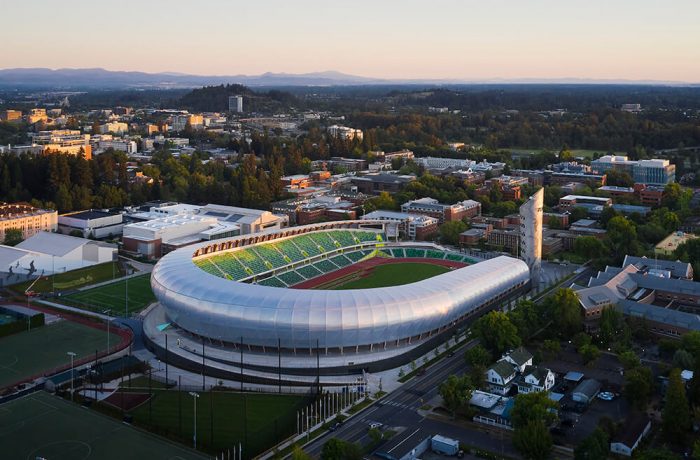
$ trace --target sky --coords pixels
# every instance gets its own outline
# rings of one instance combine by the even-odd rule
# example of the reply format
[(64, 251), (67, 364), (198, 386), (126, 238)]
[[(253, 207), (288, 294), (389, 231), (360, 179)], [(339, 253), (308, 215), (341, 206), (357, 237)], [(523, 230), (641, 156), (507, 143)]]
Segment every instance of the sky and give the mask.
[(232, 0), (125, 0), (114, 2), (78, 0), (0, 0), (0, 10), (3, 20), (0, 29), (0, 68), (35, 67), (62, 68), (105, 68), (110, 70), (165, 71), (204, 75), (252, 75), (268, 72), (300, 73), (333, 70), (356, 75), (380, 78), (463, 79), (572, 78), (700, 82), (700, 0), (423, 0), (252, 0), (246, 1)]

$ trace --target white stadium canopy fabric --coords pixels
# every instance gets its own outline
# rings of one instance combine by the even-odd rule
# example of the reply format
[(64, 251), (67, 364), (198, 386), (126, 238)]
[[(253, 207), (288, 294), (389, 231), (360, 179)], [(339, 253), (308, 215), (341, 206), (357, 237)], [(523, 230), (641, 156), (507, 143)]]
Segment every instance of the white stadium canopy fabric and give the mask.
[(165, 309), (170, 320), (186, 330), (211, 339), (245, 343), (251, 345), (276, 347), (279, 340), (283, 348), (315, 348), (317, 341), (321, 348), (343, 348), (385, 343), (418, 336), (447, 326), (499, 295), (523, 285), (529, 281), (528, 267), (523, 261), (503, 256), (458, 269), (412, 284), (381, 288), (354, 290), (304, 290), (273, 287), (237, 282), (206, 273), (194, 264), (192, 258), (198, 248), (211, 243), (207, 242), (177, 250), (163, 257), (153, 270), (151, 284), (156, 296)]

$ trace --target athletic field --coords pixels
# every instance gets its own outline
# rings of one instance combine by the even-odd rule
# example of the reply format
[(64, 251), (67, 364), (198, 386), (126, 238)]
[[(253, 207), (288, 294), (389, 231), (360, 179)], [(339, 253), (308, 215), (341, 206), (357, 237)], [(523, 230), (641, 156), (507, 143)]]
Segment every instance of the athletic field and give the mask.
[[(70, 365), (70, 358), (66, 353), (71, 352), (76, 353), (75, 362), (87, 356), (94, 356), (96, 350), (101, 351), (107, 349), (107, 335), (105, 331), (70, 321), (63, 320), (42, 327), (0, 338), (0, 388), (28, 378), (41, 375), (58, 367)], [(110, 332), (110, 347), (117, 345), (121, 340), (120, 335)]]
[(156, 300), (152, 292), (150, 285), (150, 274), (146, 274), (128, 279), (119, 281), (98, 287), (77, 292), (60, 298), (59, 302), (64, 302), (84, 309), (101, 312), (107, 309), (113, 310), (112, 315), (117, 316), (123, 315), (126, 308), (125, 298), (128, 290), (128, 310), (129, 314), (140, 311)]
[(5, 459), (29, 459), (44, 458), (52, 460), (106, 460), (135, 459), (204, 459), (209, 457), (122, 423), (114, 419), (92, 410), (86, 409), (43, 392), (40, 392), (0, 405), (0, 445), (2, 449), (1, 457)]
[(419, 281), (447, 272), (449, 268), (442, 266), (429, 263), (418, 263), (393, 263), (381, 265), (371, 268), (368, 272), (362, 271), (358, 273), (356, 277), (351, 277), (346, 281), (329, 288), (333, 289), (363, 289), (393, 286), (413, 283)]
[(450, 270), (465, 267), (464, 263), (446, 260), (421, 258), (390, 258), (374, 257), (300, 283), (292, 286), (296, 289), (360, 289), (375, 288), (408, 284), (423, 280), (446, 272)]
[[(241, 443), (246, 459), (262, 452), (294, 433), (296, 429), (296, 412), (310, 400), (302, 396), (266, 394), (254, 394), (231, 392), (197, 392), (201, 395), (197, 400), (197, 437), (199, 446), (210, 452), (220, 452), (231, 449)], [(135, 424), (148, 430), (185, 443), (191, 442), (193, 431), (194, 399), (187, 391), (155, 389), (152, 401), (147, 401), (130, 411)], [(125, 389), (125, 396), (133, 392), (148, 395), (148, 388), (138, 388)], [(110, 402), (118, 405), (120, 401), (120, 393), (116, 393)]]
[[(34, 283), (31, 290), (35, 292), (52, 292), (52, 290), (59, 291), (75, 289), (86, 285), (98, 283), (122, 276), (118, 262), (108, 262), (110, 263), (101, 264), (57, 274), (55, 277), (51, 276), (47, 276), (43, 277)], [(23, 293), (35, 280), (25, 282), (12, 286), (13, 290)]]

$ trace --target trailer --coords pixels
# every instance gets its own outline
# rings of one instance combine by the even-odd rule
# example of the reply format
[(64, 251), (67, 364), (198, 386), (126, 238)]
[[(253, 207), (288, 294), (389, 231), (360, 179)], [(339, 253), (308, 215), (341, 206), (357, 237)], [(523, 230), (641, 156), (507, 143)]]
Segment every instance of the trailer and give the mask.
[(438, 454), (449, 456), (457, 456), (460, 450), (459, 445), (459, 441), (439, 435), (434, 435), (431, 439), (431, 450)]

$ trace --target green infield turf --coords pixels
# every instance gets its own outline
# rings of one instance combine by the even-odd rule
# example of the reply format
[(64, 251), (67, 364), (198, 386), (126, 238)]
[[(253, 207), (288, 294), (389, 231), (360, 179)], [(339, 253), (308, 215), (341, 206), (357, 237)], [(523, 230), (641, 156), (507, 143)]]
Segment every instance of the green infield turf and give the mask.
[[(211, 452), (219, 452), (231, 449), (241, 443), (245, 458), (249, 458), (270, 448), (295, 432), (297, 412), (311, 401), (308, 397), (291, 395), (257, 394), (230, 392), (198, 392), (197, 405), (197, 436), (199, 448)], [(153, 389), (154, 395), (152, 401), (143, 403), (131, 412), (135, 424), (153, 432), (184, 443), (191, 443), (194, 426), (194, 398), (186, 391)], [(138, 389), (134, 387), (127, 391), (145, 392), (148, 385), (144, 382), (144, 388)]]
[(126, 308), (125, 298), (128, 289), (128, 312), (132, 313), (140, 311), (151, 303), (155, 301), (155, 297), (150, 286), (150, 274), (119, 281), (98, 287), (77, 292), (60, 298), (59, 302), (65, 303), (89, 310), (101, 312), (109, 308), (114, 311), (113, 315), (123, 315)]
[[(77, 323), (63, 320), (42, 327), (0, 338), (0, 387), (46, 372), (70, 363), (68, 352), (75, 352), (77, 361), (86, 356), (93, 356), (96, 350), (101, 351), (107, 348), (107, 332)], [(120, 338), (116, 333), (110, 333), (110, 346), (114, 346), (119, 342)]]
[(3, 446), (0, 456), (7, 459), (32, 459), (43, 458), (53, 460), (77, 460), (160, 459), (204, 459), (210, 457), (122, 423), (100, 413), (86, 409), (43, 392), (40, 392), (0, 405), (0, 445)]
[(383, 287), (400, 285), (412, 283), (444, 273), (450, 270), (448, 267), (427, 263), (408, 262), (404, 263), (391, 263), (374, 267), (367, 276), (359, 277), (350, 276), (345, 278), (348, 281), (328, 288), (335, 289), (363, 289)]
[[(31, 290), (35, 292), (49, 292), (75, 289), (83, 286), (106, 281), (123, 275), (117, 262), (110, 262), (57, 274), (55, 276), (44, 276), (33, 284)], [(34, 279), (12, 286), (13, 291), (24, 293), (27, 288), (34, 282)]]

